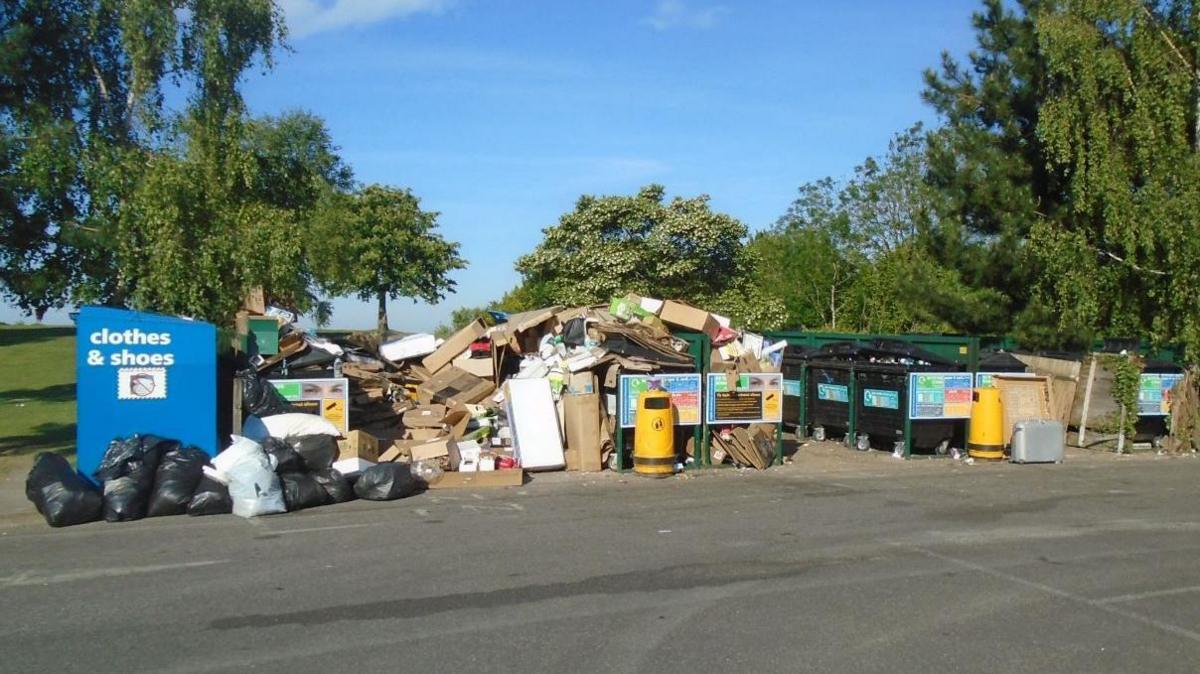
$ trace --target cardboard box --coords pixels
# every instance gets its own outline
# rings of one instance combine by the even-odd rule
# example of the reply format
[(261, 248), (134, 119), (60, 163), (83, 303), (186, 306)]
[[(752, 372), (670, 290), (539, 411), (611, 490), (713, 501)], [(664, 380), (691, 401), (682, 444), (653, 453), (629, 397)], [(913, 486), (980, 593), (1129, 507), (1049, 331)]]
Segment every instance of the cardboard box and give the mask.
[(447, 435), (436, 439), (412, 446), (409, 450), (412, 462), (424, 460), (434, 460), (446, 457), (452, 467), (457, 467), (460, 462), (460, 458), (456, 441)]
[(352, 430), (348, 435), (346, 439), (338, 443), (339, 449), (338, 460), (355, 459), (361, 459), (376, 463), (379, 459), (379, 440), (367, 432), (360, 430)]
[(432, 353), (425, 357), (422, 361), (422, 366), (430, 372), (435, 374), (444, 367), (450, 364), (452, 360), (468, 349), (471, 343), (483, 336), (488, 330), (481, 320), (476, 319), (453, 335)]
[(683, 302), (672, 300), (665, 300), (659, 315), (662, 321), (671, 325), (705, 334), (712, 339), (716, 338), (721, 327), (716, 318), (708, 312)]
[(475, 403), (485, 399), (495, 391), (495, 387), (492, 383), (453, 366), (449, 366), (436, 374), (417, 388), (418, 400), (425, 405), (436, 403), (448, 405), (459, 405)]
[(493, 360), (490, 355), (482, 358), (476, 357), (472, 357), (469, 349), (456, 357), (452, 362), (453, 366), (482, 379), (490, 380), (494, 378), (495, 370)]
[(565, 427), (568, 448), (577, 455), (580, 470), (586, 472), (597, 472), (602, 470), (600, 423), (600, 408), (599, 393), (564, 395), (562, 401), (564, 409)]
[(405, 434), (405, 439), (424, 441), (434, 439), (445, 433), (441, 427), (431, 428), (427, 428), (416, 427), (406, 429)]
[(520, 486), (524, 483), (524, 471), (520, 469), (498, 469), (493, 471), (471, 472), (466, 473), (458, 472), (447, 472), (437, 481), (429, 485), (429, 489), (447, 489), (477, 487), (481, 488), (490, 487), (497, 487)]
[(585, 394), (598, 392), (598, 385), (596, 376), (590, 371), (570, 373), (566, 379), (566, 392), (570, 394)]
[(423, 405), (403, 413), (402, 422), (407, 429), (422, 428), (440, 428), (447, 413), (447, 406), (440, 404), (432, 404), (430, 405)]
[(253, 314), (261, 315), (265, 314), (266, 308), (265, 295), (262, 287), (256, 287), (249, 290), (243, 301), (242, 308)]

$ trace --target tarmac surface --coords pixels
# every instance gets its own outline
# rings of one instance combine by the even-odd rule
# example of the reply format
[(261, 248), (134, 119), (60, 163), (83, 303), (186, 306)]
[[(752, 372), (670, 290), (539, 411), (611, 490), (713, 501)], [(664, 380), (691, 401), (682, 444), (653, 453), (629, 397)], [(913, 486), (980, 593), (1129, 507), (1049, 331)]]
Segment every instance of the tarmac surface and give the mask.
[(782, 671), (915, 672), (1195, 672), (1200, 670), (1200, 553), (1199, 458), (1143, 455), (1126, 458), (1076, 451), (1061, 465), (962, 464), (948, 459), (897, 461), (884, 454), (861, 455), (839, 447), (816, 445), (802, 449), (795, 463), (763, 473), (723, 470), (658, 481), (629, 476), (566, 474), (537, 476), (521, 488), (437, 491), (390, 503), (355, 502), (262, 519), (174, 517), (50, 530), (32, 510), (0, 513), (0, 647), (4, 671), (212, 671), (613, 672)]

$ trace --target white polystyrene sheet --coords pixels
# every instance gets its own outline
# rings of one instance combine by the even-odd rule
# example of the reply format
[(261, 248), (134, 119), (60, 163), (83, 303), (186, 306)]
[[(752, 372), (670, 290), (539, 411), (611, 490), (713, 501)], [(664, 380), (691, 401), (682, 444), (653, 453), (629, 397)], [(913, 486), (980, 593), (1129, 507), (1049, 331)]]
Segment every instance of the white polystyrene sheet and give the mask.
[(507, 414), (513, 438), (514, 452), (521, 466), (527, 470), (551, 470), (564, 468), (565, 462), (556, 409), (549, 382), (545, 379), (509, 379), (504, 386)]

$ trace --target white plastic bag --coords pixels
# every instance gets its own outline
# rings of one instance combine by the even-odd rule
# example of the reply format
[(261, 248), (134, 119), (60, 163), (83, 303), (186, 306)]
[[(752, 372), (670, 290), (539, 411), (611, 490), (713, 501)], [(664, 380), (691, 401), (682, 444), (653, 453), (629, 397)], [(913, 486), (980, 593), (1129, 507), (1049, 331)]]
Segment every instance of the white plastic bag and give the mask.
[(270, 458), (260, 445), (244, 437), (234, 436), (234, 443), (214, 459), (214, 466), (221, 475), (228, 477), (233, 514), (243, 517), (251, 517), (286, 512), (286, 506), (281, 485)]
[(335, 425), (318, 415), (303, 413), (286, 413), (259, 418), (251, 416), (246, 417), (243, 423), (243, 432), (246, 437), (258, 443), (264, 442), (268, 436), (281, 439), (312, 435), (326, 435), (339, 438), (341, 430)]

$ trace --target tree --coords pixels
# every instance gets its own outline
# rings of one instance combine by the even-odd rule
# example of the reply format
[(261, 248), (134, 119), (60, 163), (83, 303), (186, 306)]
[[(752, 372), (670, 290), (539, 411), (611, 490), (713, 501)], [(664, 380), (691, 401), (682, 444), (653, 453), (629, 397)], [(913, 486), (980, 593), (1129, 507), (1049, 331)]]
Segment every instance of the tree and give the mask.
[(712, 212), (706, 196), (665, 201), (665, 189), (658, 184), (642, 188), (635, 196), (582, 196), (573, 211), (563, 215), (557, 225), (544, 229), (544, 239), (531, 253), (519, 258), (516, 265), (532, 298), (540, 303), (574, 305), (607, 302), (611, 297), (630, 292), (651, 296), (683, 299), (731, 316), (742, 324), (760, 328), (779, 327), (784, 319), (783, 305), (758, 289), (753, 276), (759, 262), (755, 253), (745, 245), (746, 226), (729, 215)]
[[(141, 269), (128, 263), (152, 259), (133, 247), (164, 245), (163, 264), (185, 249), (194, 258), (215, 261), (242, 232), (204, 227), (212, 236), (200, 236), (162, 220), (143, 228), (125, 210), (165, 214), (172, 204), (185, 214), (193, 205), (179, 200), (199, 197), (180, 172), (197, 171), (208, 178), (233, 168), (243, 178), (247, 171), (230, 163), (243, 131), (244, 109), (237, 88), (241, 75), (254, 63), (270, 65), (272, 52), (284, 37), (283, 17), (271, 0), (12, 0), (0, 9), (0, 293), (37, 317), (68, 302), (94, 301), (164, 310), (191, 308), (193, 314), (212, 318), (223, 299), (211, 295), (213, 288), (175, 287), (180, 280), (158, 270), (141, 279)], [(166, 80), (188, 92), (183, 111), (168, 109), (162, 86)], [(245, 222), (257, 212), (239, 201), (215, 223)], [(228, 195), (206, 194), (198, 210), (210, 212)], [(152, 195), (147, 184), (172, 191)]]
[(1158, 343), (1181, 342), (1190, 361), (1200, 357), (1200, 316), (1195, 303), (1200, 290), (1200, 114), (1200, 7), (1186, 1), (1071, 0), (1041, 9), (1036, 17), (1039, 46), (1047, 62), (1048, 91), (1036, 129), (1052, 168), (1068, 176), (1062, 217), (1039, 219), (1030, 236), (1035, 261), (1044, 272), (1036, 286), (1037, 296), (1056, 317), (1060, 331), (1148, 336)]
[(749, 244), (762, 260), (759, 270), (760, 283), (782, 301), (787, 311), (786, 325), (794, 327), (838, 329), (845, 326), (845, 312), (852, 295), (850, 291), (860, 259), (857, 247), (849, 243), (850, 229), (848, 214), (840, 206), (841, 191), (831, 178), (800, 186), (798, 197), (771, 229), (757, 234)]
[[(944, 52), (940, 69), (926, 71), (923, 96), (945, 122), (927, 135), (927, 181), (939, 193), (938, 222), (926, 235), (925, 249), (941, 267), (958, 271), (962, 288), (975, 297), (992, 297), (1000, 306), (994, 320), (975, 326), (985, 331), (1007, 332), (1030, 303), (1036, 268), (1028, 262), (1025, 243), (1034, 221), (1059, 217), (1065, 193), (1061, 172), (1047, 163), (1044, 145), (1037, 129), (1047, 86), (1046, 60), (1039, 43), (1035, 18), (1041, 10), (1058, 4), (1041, 0), (983, 0), (983, 10), (973, 16), (978, 46), (969, 56), (967, 68)], [(947, 316), (949, 323), (965, 327), (962, 316)]]
[(334, 195), (321, 216), (316, 232), (315, 268), (326, 270), (320, 281), (329, 292), (336, 295), (353, 294), (364, 300), (376, 299), (378, 307), (378, 329), (381, 337), (388, 333), (387, 300), (405, 297), (432, 303), (440, 300), (456, 286), (449, 273), (467, 266), (458, 253), (460, 244), (446, 241), (437, 231), (437, 213), (420, 210), (418, 198), (408, 190), (376, 185), (371, 185), (352, 195)]

